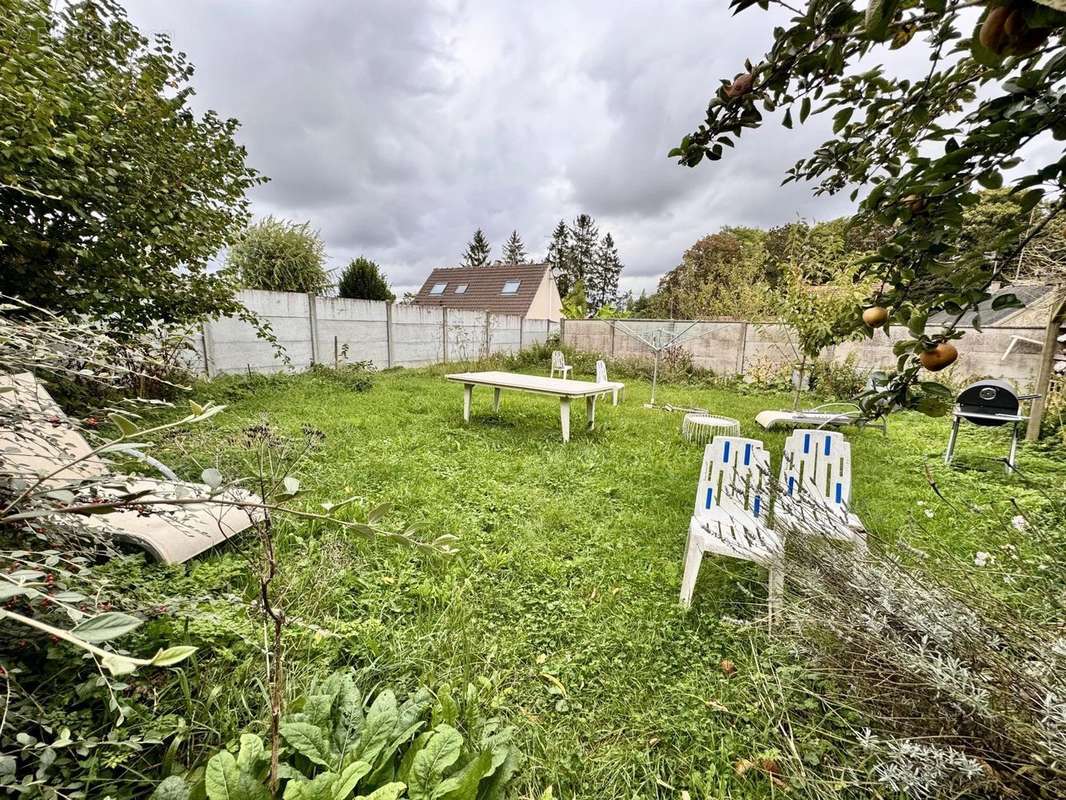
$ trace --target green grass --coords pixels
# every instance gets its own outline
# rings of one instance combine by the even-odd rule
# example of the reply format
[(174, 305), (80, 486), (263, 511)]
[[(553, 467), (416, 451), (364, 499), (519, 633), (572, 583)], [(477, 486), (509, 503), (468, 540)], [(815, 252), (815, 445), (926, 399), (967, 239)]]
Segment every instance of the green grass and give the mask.
[[(462, 389), (432, 370), (382, 372), (371, 392), (353, 393), (328, 380), (307, 378), (257, 382), (254, 391), (240, 393), (223, 383), (206, 391), (233, 400), (214, 428), (188, 432), (168, 443), (176, 462), (190, 475), (241, 450), (240, 430), (265, 413), (280, 430), (295, 435), (307, 423), (326, 435), (321, 446), (300, 469), (304, 507), (357, 495), (362, 511), (386, 501), (395, 505), (384, 524), (424, 521), (428, 532), (459, 535), (460, 556), (442, 564), (395, 545), (359, 543), (321, 525), (283, 523), (280, 549), (289, 627), (290, 692), (309, 676), (352, 664), (371, 682), (461, 687), (484, 676), (491, 682), (500, 712), (516, 725), (529, 758), (519, 785), (524, 797), (553, 784), (558, 797), (676, 797), (681, 789), (697, 797), (762, 797), (775, 792), (765, 774), (736, 775), (735, 762), (787, 747), (801, 762), (829, 773), (852, 757), (852, 745), (831, 709), (811, 698), (817, 682), (760, 635), (765, 576), (751, 564), (706, 558), (690, 613), (677, 606), (684, 543), (702, 451), (680, 439), (681, 415), (645, 409), (650, 387), (630, 380), (623, 405), (599, 404), (596, 431), (584, 431), (584, 409), (575, 404), (572, 442), (561, 443), (556, 400), (505, 392), (499, 417), (491, 413), (491, 391), (475, 390), (472, 423), (462, 424)], [(997, 550), (995, 519), (1015, 513), (1009, 500), (1039, 505), (1041, 492), (1005, 475), (995, 458), (1006, 452), (1007, 432), (964, 430), (956, 469), (940, 463), (948, 422), (903, 412), (891, 420), (887, 438), (877, 431), (852, 431), (855, 511), (868, 523), (875, 544), (901, 537), (918, 546), (947, 543), (966, 559), (976, 549)], [(250, 583), (242, 554), (230, 546), (182, 570), (145, 566), (137, 578), (154, 587), (206, 597), (189, 622), (187, 638), (203, 648), (185, 693), (171, 686), (161, 698), (189, 719), (191, 746), (213, 746), (263, 715), (261, 631), (249, 616)], [(755, 427), (755, 413), (789, 406), (786, 396), (670, 385), (659, 387), (659, 402), (703, 407), (741, 420), (743, 434), (765, 439), (777, 467), (785, 434)], [(1062, 490), (1066, 463), (1053, 455), (1025, 446), (1019, 466), (1033, 482)], [(941, 503), (928, 484), (926, 469), (954, 504)], [(724, 657), (738, 664), (736, 676), (724, 677), (719, 665)]]

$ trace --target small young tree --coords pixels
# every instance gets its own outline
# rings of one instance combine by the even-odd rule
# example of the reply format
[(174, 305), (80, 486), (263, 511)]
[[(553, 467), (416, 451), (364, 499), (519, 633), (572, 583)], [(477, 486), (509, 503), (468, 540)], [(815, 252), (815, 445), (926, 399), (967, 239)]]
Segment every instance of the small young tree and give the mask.
[(381, 272), (380, 267), (374, 262), (361, 256), (349, 263), (342, 274), (338, 287), (338, 294), (341, 298), (374, 300), (391, 302), (395, 300), (395, 296)]
[(480, 267), (488, 265), (491, 246), (480, 228), (475, 231), (472, 240), (468, 243), (467, 248), (462, 258), (462, 262), (463, 266), (472, 267)]
[(590, 309), (597, 312), (601, 309), (613, 305), (618, 299), (618, 284), (622, 266), (616, 246), (612, 236), (608, 231), (604, 236), (596, 253), (596, 257), (591, 271), (586, 280), (588, 289), (588, 302)]
[(586, 291), (583, 281), (577, 280), (562, 301), (562, 315), (568, 319), (585, 319), (588, 315), (588, 305)]
[(560, 220), (553, 233), (545, 259), (551, 269), (552, 275), (557, 284), (560, 295), (565, 298), (572, 287), (571, 277), (568, 272), (571, 242), (569, 230), (564, 220)]
[(516, 264), (525, 263), (528, 257), (523, 243), (516, 230), (514, 230), (505, 245), (503, 256), (503, 263), (508, 264)]
[(271, 216), (247, 228), (229, 250), (226, 266), (238, 276), (243, 286), (249, 288), (288, 292), (320, 293), (329, 286), (329, 279), (324, 267), (324, 246), (317, 231), (311, 230), (309, 222), (298, 223), (277, 219)]

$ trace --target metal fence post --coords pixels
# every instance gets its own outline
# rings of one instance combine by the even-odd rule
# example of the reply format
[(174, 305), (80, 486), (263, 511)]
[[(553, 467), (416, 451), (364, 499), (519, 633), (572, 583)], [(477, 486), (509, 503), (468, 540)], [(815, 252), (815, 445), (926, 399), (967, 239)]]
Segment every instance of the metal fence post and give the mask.
[(611, 320), (609, 320), (610, 330), (610, 341), (609, 348), (610, 346), (609, 354), (612, 359), (615, 355), (615, 349), (616, 329), (615, 320)]
[(737, 374), (744, 375), (744, 365), (746, 354), (746, 342), (749, 324), (747, 321), (741, 323), (740, 339), (738, 351)]
[(486, 310), (485, 315), (484, 352), (484, 357), (486, 358), (491, 355), (491, 312)]

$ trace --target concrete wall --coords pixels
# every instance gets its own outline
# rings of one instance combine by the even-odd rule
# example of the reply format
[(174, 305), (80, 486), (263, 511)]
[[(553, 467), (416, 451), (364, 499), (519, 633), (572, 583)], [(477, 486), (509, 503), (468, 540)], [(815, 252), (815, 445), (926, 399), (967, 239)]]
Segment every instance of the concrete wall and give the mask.
[(304, 370), (315, 363), (370, 361), (377, 367), (418, 366), (451, 361), (472, 360), (499, 353), (512, 353), (541, 341), (558, 330), (558, 323), (484, 312), (312, 296), (307, 294), (244, 290), (237, 298), (268, 326), (289, 359), (287, 364), (271, 343), (258, 337), (255, 326), (234, 317), (208, 322), (193, 342), (194, 367), (211, 375), (249, 371), (261, 373)]
[[(652, 340), (658, 335), (662, 343), (679, 334), (677, 345), (691, 354), (695, 365), (722, 375), (744, 374), (755, 364), (786, 365), (800, 360), (791, 330), (785, 324), (726, 321), (624, 320), (565, 320), (562, 327), (562, 339), (565, 344), (578, 350), (619, 358), (653, 358), (653, 350), (640, 339)], [(959, 381), (988, 376), (1007, 379), (1026, 391), (1035, 383), (1040, 369), (1042, 345), (1019, 340), (1011, 348), (1010, 355), (1004, 356), (1014, 337), (1043, 341), (1044, 327), (989, 327), (982, 331), (963, 329), (966, 335), (959, 344), (960, 356), (955, 365), (942, 374), (950, 380)], [(893, 342), (910, 337), (904, 328), (895, 328), (890, 338), (879, 332), (873, 339), (843, 343), (826, 349), (821, 357), (840, 362), (854, 352), (857, 368), (865, 370), (894, 367), (896, 359), (892, 351)]]

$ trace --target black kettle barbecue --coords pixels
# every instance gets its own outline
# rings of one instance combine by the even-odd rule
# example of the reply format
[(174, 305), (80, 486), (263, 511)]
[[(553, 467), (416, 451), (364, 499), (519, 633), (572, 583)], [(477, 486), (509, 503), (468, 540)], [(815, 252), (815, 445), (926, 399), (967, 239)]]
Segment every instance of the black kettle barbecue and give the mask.
[(966, 387), (958, 396), (953, 411), (954, 420), (944, 459), (947, 464), (952, 460), (959, 428), (963, 418), (978, 426), (991, 427), (1012, 424), (1012, 436), (1006, 469), (1011, 473), (1016, 460), (1020, 423), (1029, 418), (1021, 413), (1021, 401), (1036, 399), (1040, 395), (1019, 395), (1007, 381), (990, 379), (976, 382)]

